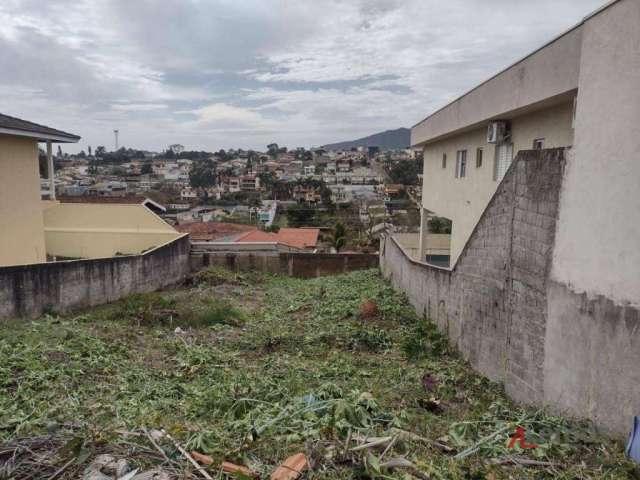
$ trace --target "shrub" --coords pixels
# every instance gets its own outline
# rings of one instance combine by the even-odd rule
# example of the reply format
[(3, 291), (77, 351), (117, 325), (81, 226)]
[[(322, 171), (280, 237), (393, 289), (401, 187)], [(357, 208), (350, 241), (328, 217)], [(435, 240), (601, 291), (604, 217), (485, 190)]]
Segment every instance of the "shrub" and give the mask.
[(362, 329), (354, 333), (351, 338), (351, 348), (359, 350), (364, 350), (372, 352), (381, 352), (391, 347), (391, 341), (386, 331), (381, 329)]
[(122, 319), (135, 321), (138, 326), (145, 325), (150, 325), (158, 323), (162, 323), (175, 314), (175, 301), (154, 293), (147, 293), (143, 294), (134, 294), (127, 297), (117, 304), (110, 316), (116, 320)]
[(440, 357), (448, 351), (448, 344), (446, 338), (438, 332), (436, 326), (432, 322), (423, 320), (416, 322), (415, 326), (410, 330), (403, 344), (403, 350), (407, 358), (412, 361), (429, 356), (436, 357)]
[(197, 286), (201, 284), (215, 286), (226, 283), (237, 284), (241, 284), (245, 283), (242, 275), (231, 271), (223, 267), (213, 267), (204, 269), (196, 273), (193, 277), (194, 282)]

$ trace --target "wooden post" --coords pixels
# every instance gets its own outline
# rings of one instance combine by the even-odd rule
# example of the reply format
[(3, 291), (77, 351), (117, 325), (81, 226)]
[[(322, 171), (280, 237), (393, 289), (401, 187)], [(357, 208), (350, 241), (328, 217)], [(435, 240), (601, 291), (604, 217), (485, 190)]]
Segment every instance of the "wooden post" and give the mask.
[(50, 193), (50, 200), (56, 200), (55, 191), (54, 166), (52, 154), (52, 145), (50, 140), (47, 140), (46, 145), (47, 143), (47, 156), (48, 174)]

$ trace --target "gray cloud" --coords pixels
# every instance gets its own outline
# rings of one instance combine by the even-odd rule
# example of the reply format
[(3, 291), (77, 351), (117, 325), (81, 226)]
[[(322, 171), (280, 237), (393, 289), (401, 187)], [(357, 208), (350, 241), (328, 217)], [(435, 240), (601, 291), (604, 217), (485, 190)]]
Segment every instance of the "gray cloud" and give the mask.
[(128, 146), (158, 150), (178, 141), (192, 148), (216, 149), (237, 146), (259, 148), (272, 141), (291, 146), (320, 144), (402, 126), (408, 126), (564, 30), (601, 4), (604, 0), (539, 0), (533, 3), (508, 0), (370, 0), (338, 1), (120, 0), (4, 0), (0, 4), (0, 75), (1, 111), (83, 135), (79, 148), (101, 144), (111, 145), (111, 129), (120, 128), (122, 142)]

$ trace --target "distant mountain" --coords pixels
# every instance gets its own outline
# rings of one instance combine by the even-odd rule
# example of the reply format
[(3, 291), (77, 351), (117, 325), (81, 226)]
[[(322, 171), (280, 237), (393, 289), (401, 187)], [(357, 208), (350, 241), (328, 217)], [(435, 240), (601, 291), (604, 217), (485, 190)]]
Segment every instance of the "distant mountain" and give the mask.
[(372, 146), (378, 146), (381, 150), (392, 149), (400, 149), (410, 147), (410, 129), (406, 128), (399, 128), (394, 130), (389, 130), (352, 141), (347, 141), (324, 145), (323, 148), (330, 150), (348, 150), (352, 148), (361, 146), (365, 147)]

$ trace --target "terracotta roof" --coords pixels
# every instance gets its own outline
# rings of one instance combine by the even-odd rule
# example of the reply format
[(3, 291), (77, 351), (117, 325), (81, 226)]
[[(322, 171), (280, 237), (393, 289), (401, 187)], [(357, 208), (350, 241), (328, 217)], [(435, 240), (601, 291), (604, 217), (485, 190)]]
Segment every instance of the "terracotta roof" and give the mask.
[(250, 242), (275, 242), (302, 249), (307, 248), (313, 248), (317, 247), (320, 230), (315, 228), (282, 228), (276, 233), (271, 233), (258, 230), (249, 232), (234, 241), (243, 243)]
[[(73, 134), (24, 120), (6, 115), (0, 113), (0, 129), (14, 131), (19, 135), (21, 131), (28, 136), (39, 138), (39, 135), (42, 135), (43, 139), (50, 139), (54, 141), (60, 141), (77, 142), (81, 137)], [(47, 137), (57, 137), (57, 139), (52, 139)]]
[(188, 223), (175, 226), (176, 230), (183, 233), (189, 233), (192, 240), (199, 241), (212, 241), (235, 235), (241, 235), (247, 232), (256, 230), (256, 228), (250, 225), (216, 222), (196, 222), (192, 223)]

